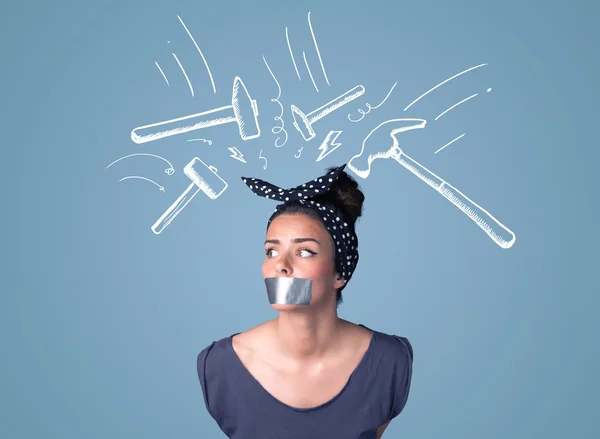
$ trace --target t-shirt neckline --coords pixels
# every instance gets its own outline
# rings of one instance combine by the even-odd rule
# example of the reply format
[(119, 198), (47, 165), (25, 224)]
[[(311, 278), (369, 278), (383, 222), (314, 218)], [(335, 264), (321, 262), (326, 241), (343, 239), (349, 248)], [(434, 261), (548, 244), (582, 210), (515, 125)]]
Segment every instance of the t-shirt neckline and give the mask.
[(354, 378), (363, 367), (372, 351), (376, 335), (377, 332), (361, 324), (358, 325), (371, 331), (371, 339), (367, 348), (361, 359), (349, 377), (342, 389), (337, 394), (327, 401), (314, 407), (302, 408), (290, 406), (278, 399), (265, 389), (262, 385), (250, 372), (244, 365), (235, 351), (233, 347), (232, 338), (240, 333), (234, 333), (227, 338), (227, 346), (245, 375), (258, 387), (261, 392), (265, 394), (276, 403), (294, 411), (303, 412), (315, 411), (331, 404), (342, 396), (346, 391), (348, 389)]

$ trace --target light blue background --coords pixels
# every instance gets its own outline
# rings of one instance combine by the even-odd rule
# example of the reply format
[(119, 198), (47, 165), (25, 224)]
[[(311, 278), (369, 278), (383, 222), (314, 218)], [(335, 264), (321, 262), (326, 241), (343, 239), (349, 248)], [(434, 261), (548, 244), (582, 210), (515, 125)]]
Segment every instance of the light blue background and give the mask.
[[(413, 385), (406, 409), (387, 429), (384, 438), (564, 439), (600, 437), (598, 422), (598, 225), (597, 164), (600, 157), (596, 131), (598, 124), (598, 7), (593, 2), (521, 1), (267, 2), (135, 1), (13, 3), (3, 6), (0, 29), (3, 175), (3, 266), (1, 289), (0, 438), (224, 438), (206, 411), (195, 371), (197, 353), (211, 342), (275, 317), (267, 303), (261, 272), (265, 223), (276, 202), (256, 197), (241, 183), (240, 176), (260, 177), (286, 188), (307, 181), (356, 154), (365, 135), (379, 123), (396, 117), (423, 117), (430, 124), (411, 137), (405, 151), (479, 203), (518, 235), (515, 247), (503, 251), (461, 212), (394, 161), (377, 160), (369, 179), (358, 179), (366, 195), (365, 212), (357, 227), (362, 260), (346, 291), (340, 317), (409, 338), (415, 350)], [(260, 107), (261, 138), (242, 143), (233, 124), (139, 145), (129, 139), (131, 128), (228, 104), (234, 76), (240, 75)], [(217, 168), (230, 187), (214, 202), (200, 193), (159, 236), (149, 228), (189, 183), (181, 168), (195, 155)], [(306, 144), (292, 126), (288, 105), (293, 103), (308, 112), (358, 84), (366, 86), (365, 95), (315, 124), (316, 139)], [(288, 141), (283, 148), (274, 148), (277, 88), (262, 60), (264, 54), (281, 85)], [(330, 129), (343, 129), (342, 146), (318, 163), (318, 146)], [(405, 105), (446, 78), (480, 63), (489, 63), (440, 87), (403, 113)], [(176, 16), (180, 14), (206, 56), (218, 90), (214, 95), (204, 64)], [(346, 115), (380, 102), (397, 80), (398, 84), (386, 103), (353, 125)], [(168, 177), (165, 163), (153, 157), (132, 157), (105, 169), (113, 160), (137, 152), (158, 154), (173, 163), (177, 172)], [(307, 23), (308, 11), (331, 86), (325, 83)], [(287, 25), (302, 81), (296, 77), (284, 37)], [(475, 92), (480, 95), (434, 121), (435, 115)], [(194, 98), (171, 53), (176, 53), (196, 90)], [(147, 181), (118, 179), (139, 174), (165, 185), (165, 194)], [(314, 90), (301, 57), (304, 49), (320, 93)], [(237, 146), (248, 163), (230, 158), (229, 146)], [(434, 155), (436, 150), (463, 132), (466, 136)], [(154, 62), (159, 62), (171, 84), (166, 84)], [(185, 141), (197, 137), (211, 139), (213, 144)], [(269, 165), (258, 159), (261, 148)], [(293, 156), (304, 145), (300, 159)]]

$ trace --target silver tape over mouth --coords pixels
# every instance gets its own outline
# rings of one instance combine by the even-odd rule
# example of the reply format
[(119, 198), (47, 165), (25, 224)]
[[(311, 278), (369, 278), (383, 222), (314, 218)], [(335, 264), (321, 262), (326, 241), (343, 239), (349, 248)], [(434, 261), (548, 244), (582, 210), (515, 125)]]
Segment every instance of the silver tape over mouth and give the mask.
[(281, 277), (275, 277), (273, 278), (265, 278), (267, 293), (270, 304), (309, 305), (311, 299), (312, 283), (312, 279)]

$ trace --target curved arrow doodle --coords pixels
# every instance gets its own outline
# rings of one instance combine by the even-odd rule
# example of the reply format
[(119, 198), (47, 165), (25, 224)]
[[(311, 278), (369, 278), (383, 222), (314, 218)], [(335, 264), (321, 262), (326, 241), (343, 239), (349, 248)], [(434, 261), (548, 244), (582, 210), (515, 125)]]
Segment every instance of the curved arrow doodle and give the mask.
[(205, 143), (209, 143), (207, 144), (212, 145), (212, 141), (210, 140), (199, 138), (195, 138), (197, 139), (191, 139), (187, 140), (187, 142), (196, 141), (203, 141)]
[(134, 156), (150, 156), (158, 158), (166, 162), (170, 167), (165, 170), (166, 175), (173, 175), (175, 171), (174, 167), (173, 166), (169, 161), (162, 157), (157, 155), (146, 153), (134, 153), (136, 154), (131, 154), (120, 158), (116, 160), (107, 166), (105, 169), (107, 169), (114, 164), (121, 160)]
[(165, 188), (152, 180), (144, 177), (138, 176), (128, 176), (119, 180), (119, 182), (121, 182), (128, 179), (141, 179), (152, 183), (158, 187), (161, 192), (165, 193)]

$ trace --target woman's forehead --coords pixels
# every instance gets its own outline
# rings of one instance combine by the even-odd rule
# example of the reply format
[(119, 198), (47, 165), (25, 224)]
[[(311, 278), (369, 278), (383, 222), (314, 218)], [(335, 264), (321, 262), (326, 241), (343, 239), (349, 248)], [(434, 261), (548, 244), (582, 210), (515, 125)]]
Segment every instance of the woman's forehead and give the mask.
[(292, 235), (300, 233), (309, 237), (325, 236), (323, 235), (328, 233), (323, 224), (317, 219), (307, 215), (301, 214), (282, 214), (272, 220), (267, 231), (267, 236), (279, 234)]

